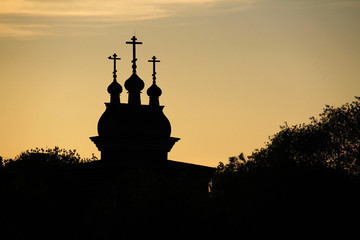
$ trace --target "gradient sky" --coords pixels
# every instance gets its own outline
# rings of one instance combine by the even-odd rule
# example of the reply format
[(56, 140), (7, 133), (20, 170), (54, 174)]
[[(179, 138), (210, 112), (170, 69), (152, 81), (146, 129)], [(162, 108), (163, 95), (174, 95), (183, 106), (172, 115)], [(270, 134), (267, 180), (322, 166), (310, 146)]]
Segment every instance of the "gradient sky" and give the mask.
[[(275, 134), (285, 121), (290, 125), (309, 122), (309, 117), (318, 115), (326, 104), (337, 106), (351, 101), (360, 94), (360, 1), (332, 0), (160, 0), (135, 0), (127, 1), (105, 0), (0, 0), (0, 156), (11, 158), (29, 148), (58, 146), (68, 149), (77, 149), (82, 156), (101, 155), (88, 137), (97, 135), (97, 123), (109, 99), (106, 89), (112, 80), (112, 62), (106, 58), (116, 52), (122, 59), (118, 64), (118, 79), (121, 85), (131, 74), (131, 46), (124, 44), (135, 34), (144, 45), (138, 46), (138, 73), (145, 83), (145, 89), (151, 85), (152, 65), (146, 61), (155, 54), (161, 62), (157, 66), (157, 81), (163, 92), (160, 101), (172, 125), (172, 136), (181, 138), (169, 154), (169, 159), (212, 166), (242, 152), (248, 155), (257, 148), (261, 148), (271, 135)], [(141, 103), (148, 104), (148, 98), (144, 90)], [(127, 102), (127, 92), (121, 93), (121, 102)]]

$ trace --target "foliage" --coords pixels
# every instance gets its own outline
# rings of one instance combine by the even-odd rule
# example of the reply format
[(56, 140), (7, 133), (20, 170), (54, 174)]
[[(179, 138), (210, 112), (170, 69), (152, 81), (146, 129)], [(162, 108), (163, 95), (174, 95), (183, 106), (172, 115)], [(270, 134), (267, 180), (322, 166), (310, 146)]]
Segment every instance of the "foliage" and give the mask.
[(25, 151), (21, 153), (13, 159), (6, 159), (3, 164), (8, 167), (14, 165), (21, 166), (25, 168), (31, 168), (52, 167), (69, 166), (91, 161), (97, 160), (96, 156), (93, 154), (92, 158), (81, 158), (79, 154), (77, 153), (75, 149), (71, 150), (61, 149), (56, 146), (53, 149), (49, 148), (43, 149), (45, 148), (37, 148)]
[[(334, 224), (345, 227), (351, 218), (344, 209), (348, 208), (352, 214), (360, 213), (360, 209), (357, 203), (360, 199), (358, 192), (360, 185), (360, 154), (360, 98), (356, 97), (356, 100), (336, 108), (327, 105), (317, 119), (312, 117), (310, 123), (292, 126), (281, 126), (280, 131), (270, 138), (265, 147), (255, 151), (246, 159), (242, 153), (236, 157), (230, 157), (227, 165), (220, 162), (215, 175), (211, 183), (211, 190), (212, 198), (218, 208), (222, 209), (228, 219), (236, 218), (238, 222), (245, 217), (247, 224), (253, 216), (264, 219), (270, 216), (269, 222), (263, 224), (253, 223), (257, 227), (272, 226), (280, 223), (285, 226), (289, 223), (304, 227), (303, 219), (307, 225), (322, 226)], [(314, 217), (314, 213), (322, 215)], [(252, 219), (257, 222), (260, 219)]]
[(356, 101), (342, 105), (341, 107), (336, 108), (326, 105), (318, 120), (312, 116), (310, 124), (302, 124), (289, 127), (287, 124), (280, 127), (280, 131), (270, 138), (270, 140), (265, 147), (254, 151), (250, 157), (246, 161), (243, 155), (237, 157), (231, 157), (228, 166), (221, 163), (218, 167), (220, 171), (236, 171), (240, 168), (250, 169), (254, 167), (276, 166), (280, 167), (289, 165), (333, 168), (339, 171), (344, 171), (349, 174), (354, 175), (358, 175), (360, 171), (360, 98), (356, 96)]
[(91, 159), (84, 159), (74, 150), (69, 150), (61, 149), (57, 146), (52, 149), (48, 148), (47, 149), (39, 148), (28, 150), (21, 153), (13, 159), (5, 159), (3, 166), (1, 169), (1, 191), (8, 196), (17, 196), (23, 198), (38, 198), (42, 196), (48, 196), (54, 185), (58, 183), (59, 174), (70, 168), (92, 160), (96, 160), (95, 156)]

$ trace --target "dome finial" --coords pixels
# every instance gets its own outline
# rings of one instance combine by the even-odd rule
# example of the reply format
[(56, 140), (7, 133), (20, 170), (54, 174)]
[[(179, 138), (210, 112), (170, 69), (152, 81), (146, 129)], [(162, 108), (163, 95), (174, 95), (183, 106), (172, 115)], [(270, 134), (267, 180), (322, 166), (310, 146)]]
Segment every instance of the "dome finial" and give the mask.
[(115, 52), (113, 55), (108, 57), (108, 59), (113, 60), (114, 60), (114, 66), (113, 77), (113, 81), (116, 81), (117, 77), (116, 72), (117, 72), (116, 67), (116, 60), (120, 60), (122, 58), (117, 58), (117, 54)]
[(136, 42), (137, 38), (134, 36), (130, 39), (133, 41), (127, 41), (126, 44), (132, 44), (133, 46), (133, 58), (132, 63), (133, 73), (136, 73), (136, 67), (137, 69), (136, 62), (137, 61), (136, 54), (136, 44), (142, 44), (142, 42)]
[(153, 64), (153, 75), (152, 73), (153, 79), (153, 83), (156, 83), (156, 77), (155, 64), (156, 62), (160, 62), (160, 60), (155, 60), (158, 59), (154, 56), (153, 55), (152, 60), (148, 60), (148, 62), (152, 62)]
[(107, 91), (109, 92), (110, 96), (110, 103), (120, 103), (120, 93), (122, 92), (122, 88), (120, 84), (117, 82), (117, 78), (116, 71), (117, 73), (116, 66), (116, 60), (120, 60), (120, 58), (117, 58), (117, 54), (115, 52), (113, 55), (108, 57), (109, 58), (107, 59), (114, 60), (113, 80), (113, 82), (108, 86)]
[(137, 38), (134, 36), (130, 39), (133, 41), (129, 41), (125, 43), (128, 44), (132, 44), (133, 46), (133, 51), (132, 70), (133, 68), (132, 74), (129, 79), (126, 80), (124, 85), (127, 90), (128, 90), (129, 96), (128, 104), (131, 105), (136, 106), (141, 105), (141, 100), (140, 95), (141, 91), (144, 87), (144, 83), (139, 77), (136, 73), (136, 67), (137, 69), (136, 63), (137, 59), (136, 58), (136, 44), (142, 44), (142, 42), (136, 42)]

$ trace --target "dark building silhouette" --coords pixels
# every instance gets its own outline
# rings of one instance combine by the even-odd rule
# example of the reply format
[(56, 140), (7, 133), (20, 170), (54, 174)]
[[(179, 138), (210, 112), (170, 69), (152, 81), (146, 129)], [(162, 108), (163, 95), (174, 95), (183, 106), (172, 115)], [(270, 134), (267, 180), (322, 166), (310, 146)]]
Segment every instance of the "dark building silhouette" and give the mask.
[(110, 186), (114, 189), (122, 189), (117, 198), (116, 206), (122, 206), (123, 210), (117, 207), (113, 212), (120, 211), (127, 216), (126, 225), (133, 220), (137, 223), (133, 226), (140, 225), (139, 219), (143, 219), (143, 225), (152, 229), (157, 224), (169, 226), (169, 219), (173, 222), (192, 221), (188, 219), (205, 219), (203, 203), (209, 198), (208, 185), (214, 173), (214, 168), (176, 161), (168, 160), (168, 153), (179, 139), (171, 136), (171, 124), (163, 112), (164, 106), (160, 105), (159, 98), (163, 92), (156, 83), (155, 63), (161, 62), (154, 56), (149, 62), (153, 64), (152, 85), (148, 87), (146, 92), (149, 97), (149, 105), (141, 105), (141, 92), (145, 86), (145, 82), (137, 75), (136, 54), (136, 45), (141, 44), (134, 35), (128, 44), (132, 44), (133, 49), (132, 72), (131, 76), (125, 81), (124, 86), (128, 93), (128, 103), (121, 103), (120, 98), (123, 88), (117, 80), (116, 62), (121, 59), (114, 54), (108, 58), (114, 63), (113, 80), (107, 90), (110, 95), (110, 103), (105, 103), (106, 109), (100, 118), (98, 124), (98, 136), (90, 137), (101, 153), (101, 160), (88, 163), (86, 167), (76, 173), (77, 178), (81, 178), (80, 182), (90, 182), (94, 180), (94, 175), (98, 179), (96, 185), (106, 188)]
[(145, 167), (167, 169), (185, 169), (193, 171), (207, 172), (207, 182), (213, 172), (213, 168), (168, 160), (168, 153), (180, 138), (171, 137), (171, 125), (163, 110), (164, 106), (161, 106), (159, 101), (162, 91), (156, 83), (156, 71), (155, 67), (159, 60), (154, 56), (148, 62), (153, 64), (152, 84), (146, 91), (149, 98), (149, 104), (145, 105), (141, 104), (141, 92), (145, 86), (144, 81), (138, 76), (137, 71), (136, 45), (142, 44), (142, 42), (138, 42), (136, 37), (132, 36), (131, 41), (125, 43), (132, 45), (133, 54), (132, 65), (132, 75), (124, 82), (124, 86), (128, 93), (128, 103), (122, 103), (120, 100), (120, 94), (124, 91), (117, 79), (117, 75), (116, 62), (121, 59), (114, 53), (109, 59), (113, 61), (114, 67), (112, 83), (108, 86), (107, 90), (110, 95), (110, 103), (105, 103), (106, 109), (100, 118), (98, 124), (98, 136), (89, 137), (96, 145), (101, 154), (101, 162), (131, 167)]
[(126, 42), (133, 45), (132, 75), (125, 81), (125, 88), (128, 92), (128, 103), (120, 103), (120, 95), (123, 90), (122, 86), (118, 83), (117, 78), (116, 61), (121, 59), (115, 54), (108, 58), (114, 61), (113, 82), (109, 85), (107, 90), (110, 95), (110, 102), (106, 103), (106, 109), (98, 123), (98, 136), (90, 138), (101, 152), (101, 160), (106, 161), (116, 161), (129, 163), (129, 161), (166, 161), (168, 153), (179, 138), (170, 137), (171, 131), (171, 126), (169, 121), (163, 112), (164, 106), (160, 106), (159, 102), (159, 98), (162, 93), (161, 89), (157, 86), (156, 81), (155, 63), (160, 61), (154, 56), (149, 62), (153, 62), (153, 84), (146, 90), (149, 97), (149, 105), (142, 105), (140, 95), (145, 86), (144, 82), (138, 75), (136, 69), (136, 45), (143, 43), (137, 41), (135, 35), (130, 42)]

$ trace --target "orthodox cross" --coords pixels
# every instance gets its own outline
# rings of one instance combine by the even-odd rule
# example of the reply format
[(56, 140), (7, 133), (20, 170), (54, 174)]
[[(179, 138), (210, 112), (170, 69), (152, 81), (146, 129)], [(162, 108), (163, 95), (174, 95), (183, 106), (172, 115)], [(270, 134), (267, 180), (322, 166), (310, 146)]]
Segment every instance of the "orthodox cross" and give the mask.
[(116, 72), (117, 72), (116, 67), (116, 60), (120, 60), (122, 58), (117, 58), (117, 54), (115, 52), (113, 55), (108, 57), (108, 59), (113, 60), (114, 60), (114, 66), (113, 77), (115, 82), (117, 77)]
[(133, 63), (132, 67), (133, 69), (133, 73), (136, 73), (136, 67), (137, 69), (136, 63), (137, 59), (136, 58), (136, 44), (142, 44), (142, 42), (136, 42), (137, 38), (134, 36), (130, 39), (133, 41), (127, 41), (126, 44), (132, 44), (133, 46), (133, 58), (132, 63)]
[(153, 79), (153, 83), (155, 83), (156, 79), (156, 78), (155, 63), (158, 62), (160, 62), (160, 60), (156, 60), (156, 57), (154, 56), (153, 55), (152, 60), (148, 60), (148, 62), (152, 62), (153, 64), (153, 75), (152, 73)]

